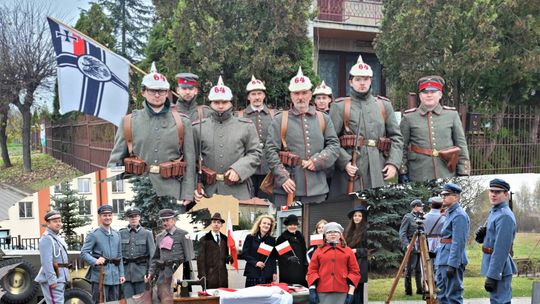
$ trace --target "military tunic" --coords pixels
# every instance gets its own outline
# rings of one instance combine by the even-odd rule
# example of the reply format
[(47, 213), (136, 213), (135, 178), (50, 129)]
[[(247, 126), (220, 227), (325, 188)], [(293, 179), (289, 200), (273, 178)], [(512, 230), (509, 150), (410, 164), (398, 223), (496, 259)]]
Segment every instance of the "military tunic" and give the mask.
[(231, 168), (240, 176), (240, 183), (232, 185), (228, 185), (222, 180), (218, 180), (210, 186), (205, 184), (204, 190), (207, 195), (212, 196), (213, 194), (230, 195), (240, 200), (251, 199), (251, 182), (250, 177), (256, 172), (257, 168), (260, 164), (262, 152), (256, 129), (252, 121), (246, 118), (237, 118), (232, 115), (232, 108), (221, 114), (212, 110), (211, 116), (193, 124), (195, 143), (198, 156), (200, 144), (203, 161), (203, 165), (215, 170), (217, 174), (222, 175)]
[[(412, 277), (413, 273), (415, 274), (416, 291), (422, 291), (422, 287), (420, 258), (420, 254), (418, 250), (418, 242), (415, 243), (407, 264), (405, 270), (405, 281), (404, 279), (405, 293), (411, 295), (412, 293)], [(414, 212), (408, 212), (403, 218), (400, 226), (399, 233), (400, 239), (405, 251), (410, 242), (418, 227), (416, 223), (415, 216)]]
[[(179, 97), (175, 106), (176, 110), (180, 113), (185, 114), (193, 122), (200, 120), (201, 118), (205, 118), (210, 116), (211, 110), (208, 106), (204, 105), (199, 105), (196, 101), (196, 96), (189, 102), (187, 102), (180, 97)], [(200, 108), (202, 112), (202, 117), (199, 117), (198, 108)]]
[[(158, 196), (171, 196), (179, 199), (192, 201), (195, 184), (195, 163), (196, 159), (195, 154), (195, 149), (193, 143), (193, 134), (190, 120), (185, 116), (181, 116), (184, 132), (183, 147), (179, 147), (178, 133), (175, 121), (167, 106), (159, 113), (155, 113), (146, 103), (144, 109), (133, 111), (131, 123), (132, 127), (133, 149), (133, 153), (144, 160), (147, 165), (158, 165), (164, 162), (175, 160), (182, 156), (187, 165), (184, 176), (179, 180), (175, 178), (163, 179), (159, 173), (147, 173)], [(125, 140), (123, 127), (120, 127), (116, 133), (115, 144), (110, 156), (108, 166), (114, 166), (123, 164), (123, 159), (128, 156), (128, 148)], [(124, 126), (124, 117), (120, 125)]]
[[(164, 279), (171, 278), (177, 268), (185, 261), (191, 260), (194, 255), (192, 248), (191, 240), (188, 239), (187, 232), (179, 228), (175, 227), (169, 231), (163, 231), (156, 236), (156, 250), (151, 260), (151, 264), (148, 273), (152, 275), (158, 275), (158, 284), (162, 283)], [(168, 236), (172, 237), (173, 241), (171, 249), (161, 248), (161, 241)], [(163, 268), (158, 265), (164, 262), (169, 264)]]
[(510, 303), (512, 298), (512, 291), (511, 287), (512, 275), (517, 273), (517, 269), (515, 264), (510, 255), (512, 244), (515, 237), (516, 229), (516, 222), (514, 214), (510, 209), (507, 202), (493, 206), (488, 217), (486, 234), (484, 241), (483, 246), (493, 250), (492, 254), (486, 253), (483, 254), (481, 268), (481, 274), (487, 277), (497, 280), (496, 290), (490, 293), (491, 303)]
[[(292, 178), (296, 185), (295, 195), (296, 199), (306, 203), (318, 202), (323, 201), (329, 190), (326, 180), (325, 170), (333, 165), (339, 153), (339, 142), (332, 121), (328, 115), (323, 114), (325, 124), (323, 134), (314, 106), (309, 106), (308, 112), (301, 114), (294, 107), (289, 111), (286, 135), (286, 141), (289, 151), (297, 155), (304, 160), (313, 160), (315, 167), (315, 172), (297, 166), (292, 169), (293, 174)], [(272, 122), (266, 143), (265, 152), (265, 157), (269, 167), (272, 171), (274, 176), (274, 192), (276, 205), (283, 205), (286, 201), (286, 193), (282, 186), (291, 175), (287, 168), (280, 162), (279, 153), (282, 149), (281, 134), (281, 127), (282, 115), (278, 114)]]
[[(385, 165), (392, 165), (399, 169), (401, 164), (403, 144), (403, 140), (392, 105), (387, 99), (380, 97), (384, 106), (386, 121), (376, 98), (369, 92), (365, 94), (361, 94), (351, 89), (351, 104), (349, 124), (350, 129), (353, 133), (357, 132), (367, 140), (377, 140), (382, 137), (388, 137), (391, 141), (391, 147), (387, 158), (377, 147), (365, 146), (360, 147), (356, 165), (358, 169), (357, 174), (360, 178), (355, 180), (353, 191), (385, 186), (382, 171)], [(352, 161), (352, 149), (345, 149), (340, 146), (339, 156), (336, 162), (329, 197), (336, 197), (346, 193), (349, 176), (345, 171), (346, 165)], [(344, 135), (344, 112), (345, 102), (334, 103), (330, 109), (330, 115), (338, 137)]]
[[(69, 275), (68, 268), (64, 267), (58, 267), (58, 277), (53, 267), (53, 263), (67, 264), (69, 261), (67, 251), (67, 244), (55, 232), (48, 228), (47, 227), (45, 232), (40, 239), (39, 243), (39, 247), (41, 267), (35, 279), (35, 281), (39, 283), (44, 297), (47, 303), (64, 303), (64, 293), (65, 285), (68, 280)], [(57, 284), (56, 288), (51, 287), (52, 284)]]
[[(400, 126), (404, 141), (402, 165), (400, 169), (400, 174), (408, 174), (411, 181), (425, 181), (440, 178), (447, 178), (459, 175), (470, 175), (470, 165), (468, 149), (464, 132), (459, 115), (455, 108), (438, 105), (432, 111), (428, 111), (424, 105), (405, 111)], [(414, 152), (410, 150), (411, 144), (426, 149), (435, 149), (439, 151), (455, 146), (461, 148), (458, 164), (455, 172), (451, 172), (447, 167), (445, 161), (439, 156), (430, 156)]]
[[(441, 235), (441, 239), (451, 239), (450, 243), (445, 243), (441, 241), (441, 245), (438, 249), (435, 264), (437, 266), (436, 279), (437, 288), (439, 289), (438, 296), (440, 303), (463, 303), (463, 278), (465, 267), (468, 263), (468, 259), (466, 253), (466, 244), (470, 226), (470, 221), (468, 216), (458, 202), (448, 208), (446, 218), (442, 228)], [(452, 279), (448, 279), (446, 274), (449, 267), (456, 268), (455, 275)]]
[(121, 229), (119, 231), (121, 238), (125, 277), (126, 281), (123, 286), (124, 296), (128, 298), (134, 295), (144, 292), (144, 277), (148, 272), (150, 261), (155, 251), (155, 246), (152, 232), (140, 226), (134, 229), (129, 226)]

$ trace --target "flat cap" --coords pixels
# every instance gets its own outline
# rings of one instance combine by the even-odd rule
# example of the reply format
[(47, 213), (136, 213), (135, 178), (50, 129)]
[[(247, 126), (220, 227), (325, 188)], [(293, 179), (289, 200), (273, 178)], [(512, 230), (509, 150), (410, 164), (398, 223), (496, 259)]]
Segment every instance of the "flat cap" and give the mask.
[(410, 207), (424, 206), (423, 205), (423, 204), (421, 200), (419, 199), (415, 199), (410, 202)]
[(331, 222), (326, 224), (325, 224), (323, 228), (323, 233), (325, 234), (329, 232), (338, 232), (343, 233), (343, 228), (339, 223), (335, 222)]
[(442, 190), (441, 194), (454, 193), (459, 194), (463, 191), (461, 187), (459, 185), (452, 183), (446, 183), (443, 187), (443, 192)]
[(442, 204), (443, 202), (441, 197), (439, 196), (433, 196), (435, 197), (431, 197), (428, 199), (428, 203), (433, 204), (431, 205), (436, 204)]
[(366, 207), (362, 205), (359, 205), (353, 208), (353, 209), (349, 211), (348, 216), (349, 219), (353, 219), (352, 218), (354, 214), (354, 213), (358, 212), (362, 212), (363, 213), (367, 211)]
[(125, 216), (128, 217), (135, 215), (141, 215), (141, 210), (139, 208), (135, 207), (130, 207), (129, 209), (125, 211)]
[(163, 209), (159, 211), (159, 218), (162, 219), (166, 219), (173, 218), (177, 215), (176, 214), (172, 209)]
[(492, 190), (500, 190), (506, 192), (510, 190), (510, 185), (505, 181), (501, 179), (496, 178), (496, 179), (491, 180), (489, 184), (489, 189)]
[(44, 216), (44, 220), (47, 221), (59, 218), (61, 218), (61, 213), (58, 211), (55, 210), (47, 212)]
[(98, 214), (111, 213), (113, 212), (113, 207), (110, 205), (102, 205), (102, 206), (98, 208)]

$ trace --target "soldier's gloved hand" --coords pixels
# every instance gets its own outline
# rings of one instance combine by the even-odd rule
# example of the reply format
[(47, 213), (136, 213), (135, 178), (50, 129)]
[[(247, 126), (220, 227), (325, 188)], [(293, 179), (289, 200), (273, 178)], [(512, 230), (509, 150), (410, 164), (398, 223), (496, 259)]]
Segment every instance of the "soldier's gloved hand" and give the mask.
[(231, 264), (233, 264), (234, 260), (232, 256), (231, 257), (230, 255), (226, 257), (226, 263)]
[(405, 184), (410, 182), (410, 178), (408, 174), (400, 174), (398, 177), (398, 182), (401, 184)]
[(355, 297), (351, 294), (347, 294), (344, 304), (352, 304), (353, 302), (353, 298)]
[(455, 277), (456, 272), (456, 268), (451, 266), (448, 266), (447, 272), (446, 273), (446, 277), (449, 279), (451, 279)]
[(484, 287), (487, 292), (494, 292), (497, 288), (497, 280), (487, 277), (485, 281)]
[(319, 303), (319, 299), (318, 294), (316, 290), (316, 288), (310, 288), (309, 291), (309, 296), (310, 304), (317, 304)]
[(300, 263), (300, 261), (298, 257), (296, 256), (291, 256), (287, 258), (287, 261), (291, 263), (301, 264)]
[(487, 227), (486, 226), (482, 226), (478, 228), (475, 233), (475, 241), (480, 244), (482, 244), (484, 241), (485, 236), (487, 231)]

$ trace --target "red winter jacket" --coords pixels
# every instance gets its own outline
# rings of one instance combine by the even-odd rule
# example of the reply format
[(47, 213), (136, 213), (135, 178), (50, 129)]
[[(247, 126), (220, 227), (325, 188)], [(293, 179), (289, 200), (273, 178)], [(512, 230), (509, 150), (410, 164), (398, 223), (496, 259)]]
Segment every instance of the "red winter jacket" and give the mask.
[(317, 292), (348, 292), (349, 289), (347, 279), (348, 279), (356, 286), (360, 279), (360, 272), (356, 257), (350, 248), (339, 245), (335, 247), (325, 243), (324, 247), (317, 249), (314, 254), (309, 265), (307, 276), (308, 286), (312, 286), (317, 279)]

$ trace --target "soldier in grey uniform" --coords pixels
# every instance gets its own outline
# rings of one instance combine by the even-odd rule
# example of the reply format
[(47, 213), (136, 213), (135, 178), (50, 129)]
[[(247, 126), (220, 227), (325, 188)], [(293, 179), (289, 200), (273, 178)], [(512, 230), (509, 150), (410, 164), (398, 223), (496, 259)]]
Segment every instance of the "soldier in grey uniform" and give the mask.
[[(264, 102), (266, 97), (265, 93), (266, 89), (264, 83), (260, 80), (256, 79), (252, 74), (252, 78), (246, 87), (247, 97), (249, 104), (245, 110), (236, 112), (238, 117), (244, 117), (252, 120), (255, 125), (256, 129), (261, 145), (261, 149), (264, 149), (264, 145), (268, 134), (268, 130), (275, 115), (274, 109), (269, 109)], [(253, 197), (266, 198), (272, 200), (270, 196), (262, 191), (260, 191), (260, 185), (263, 180), (269, 171), (265, 158), (262, 156), (261, 163), (251, 178), (253, 186)]]
[[(100, 303), (100, 294), (103, 294), (102, 302), (115, 301), (119, 299), (119, 286), (125, 282), (124, 270), (124, 266), (122, 262), (122, 249), (120, 237), (120, 233), (111, 227), (113, 209), (111, 205), (102, 205), (98, 210), (99, 218), (101, 225), (97, 228), (91, 231), (85, 239), (84, 245), (81, 250), (81, 257), (90, 267), (87, 273), (86, 277), (92, 284), (92, 295), (95, 303)], [(103, 285), (103, 290), (100, 292), (100, 280)]]
[(147, 275), (151, 259), (155, 250), (155, 245), (152, 231), (142, 227), (140, 224), (141, 210), (133, 206), (124, 213), (129, 222), (129, 226), (119, 229), (122, 245), (122, 252), (125, 276), (125, 282), (123, 285), (123, 293), (125, 298), (130, 298), (134, 295), (143, 293), (145, 289), (144, 277)]
[(196, 201), (201, 200), (204, 194), (211, 196), (215, 194), (230, 195), (240, 200), (251, 199), (251, 182), (250, 177), (255, 173), (261, 162), (262, 151), (259, 138), (254, 124), (249, 118), (240, 118), (233, 116), (232, 95), (231, 89), (224, 85), (220, 75), (217, 85), (211, 88), (209, 96), (211, 110), (211, 116), (193, 125), (196, 150), (201, 154), (204, 166), (215, 172), (205, 175), (203, 194), (195, 192)]
[(64, 303), (64, 293), (65, 285), (68, 280), (68, 263), (67, 244), (58, 235), (62, 226), (61, 215), (59, 211), (49, 211), (44, 217), (47, 227), (39, 242), (39, 247), (41, 267), (35, 279), (40, 285), (46, 304), (56, 303), (60, 304)]
[(176, 213), (170, 209), (164, 209), (159, 211), (159, 217), (162, 223), (163, 231), (156, 236), (156, 250), (151, 260), (151, 265), (145, 280), (146, 282), (150, 282), (157, 277), (157, 290), (160, 303), (172, 303), (173, 299), (173, 294), (171, 285), (172, 281), (172, 276), (179, 266), (186, 261), (192, 259), (194, 254), (192, 248), (191, 240), (188, 239), (186, 231), (176, 227)]
[[(413, 236), (417, 229), (416, 218), (423, 214), (423, 203), (418, 198), (409, 203), (412, 209), (410, 213), (405, 214), (400, 225), (399, 234), (404, 250), (408, 247)], [(412, 274), (415, 273), (416, 291), (417, 294), (423, 294), (420, 259), (420, 254), (416, 243), (413, 250), (410, 255), (408, 262), (405, 269), (405, 278), (404, 283), (406, 295), (412, 295)]]
[(175, 105), (177, 111), (184, 114), (188, 116), (192, 122), (200, 120), (209, 116), (210, 114), (210, 108), (205, 105), (198, 105), (197, 101), (196, 101), (198, 93), (198, 86), (199, 84), (197, 75), (192, 73), (179, 73), (174, 77), (176, 77), (177, 83), (176, 91), (179, 96)]
[[(360, 55), (358, 61), (350, 70), (349, 82), (351, 87), (350, 92), (351, 97), (336, 103), (330, 108), (330, 114), (337, 134), (340, 138), (341, 147), (339, 157), (335, 165), (335, 172), (333, 176), (329, 197), (335, 197), (347, 193), (349, 178), (354, 178), (352, 191), (357, 191), (365, 189), (385, 186), (385, 182), (393, 178), (401, 164), (403, 144), (403, 140), (392, 105), (388, 99), (380, 96), (373, 97), (371, 85), (373, 72), (370, 66), (363, 62)], [(358, 150), (356, 165), (352, 163), (352, 153), (355, 142)], [(355, 138), (358, 136), (358, 140), (349, 140), (347, 136)], [(347, 126), (347, 116), (349, 117)]]
[[(318, 203), (324, 200), (329, 189), (326, 180), (325, 170), (333, 165), (339, 153), (339, 142), (330, 117), (326, 114), (316, 111), (314, 106), (310, 105), (312, 84), (309, 78), (303, 75), (300, 67), (298, 74), (291, 79), (289, 87), (290, 95), (293, 105), (290, 111), (277, 115), (271, 125), (265, 148), (265, 157), (274, 176), (274, 204), (281, 207), (287, 203), (287, 193), (294, 193), (296, 200), (306, 203)], [(284, 114), (288, 116), (287, 127), (285, 137), (289, 152), (301, 158), (301, 165), (286, 168), (280, 157), (280, 151), (284, 151), (281, 135), (282, 122)]]
[[(145, 97), (144, 108), (133, 112), (123, 118), (121, 125), (116, 134), (114, 147), (111, 153), (108, 165), (113, 166), (123, 165), (125, 159), (132, 154), (143, 160), (145, 164), (145, 170), (143, 174), (148, 176), (158, 196), (170, 196), (180, 200), (184, 207), (193, 201), (193, 193), (195, 185), (195, 149), (193, 143), (193, 134), (190, 120), (186, 116), (170, 110), (170, 103), (166, 99), (169, 89), (169, 84), (166, 78), (156, 71), (153, 63), (151, 72), (143, 78), (141, 94)], [(183, 176), (173, 176), (167, 177), (163, 175), (165, 171), (161, 167), (179, 160), (184, 162)], [(132, 151), (130, 151), (129, 142), (125, 137), (125, 128), (126, 119), (131, 120)], [(180, 134), (183, 139), (180, 146)], [(178, 131), (180, 125), (182, 130)]]
[(333, 102), (332, 89), (327, 85), (326, 84), (324, 80), (323, 79), (322, 83), (317, 86), (313, 92), (314, 102), (316, 109), (316, 110), (329, 114), (330, 108), (331, 103)]
[[(406, 110), (401, 121), (400, 126), (403, 137), (403, 158), (400, 170), (400, 182), (417, 181), (424, 181), (441, 178), (447, 178), (455, 176), (470, 176), (470, 165), (468, 149), (464, 132), (459, 115), (455, 108), (441, 105), (442, 91), (444, 84), (443, 78), (439, 76), (426, 76), (418, 80), (419, 97), (421, 102), (419, 107)], [(447, 161), (453, 155), (454, 161)], [(456, 152), (449, 152), (452, 147)], [(459, 151), (454, 148), (458, 147)]]

